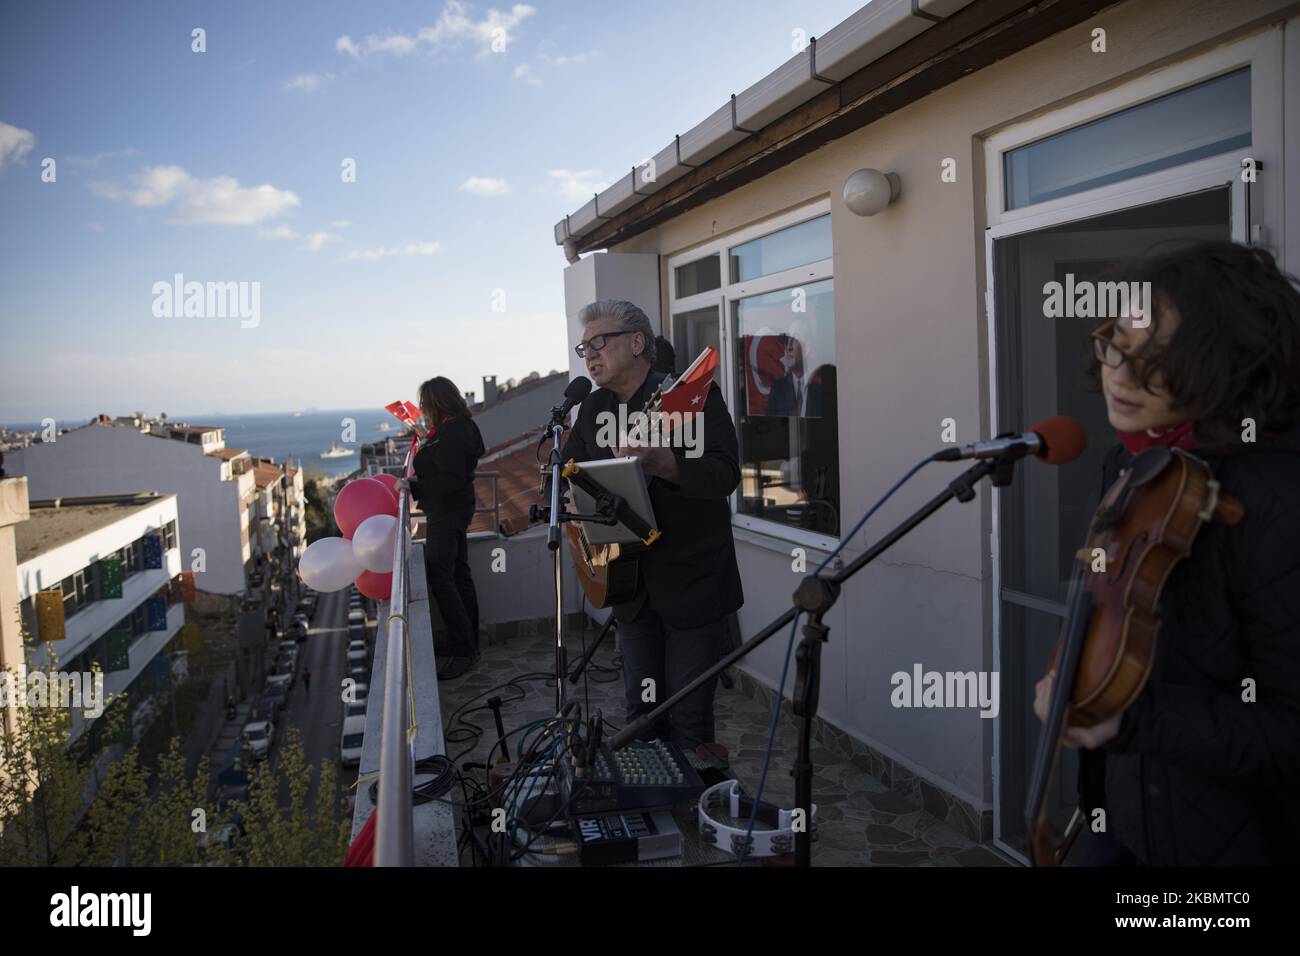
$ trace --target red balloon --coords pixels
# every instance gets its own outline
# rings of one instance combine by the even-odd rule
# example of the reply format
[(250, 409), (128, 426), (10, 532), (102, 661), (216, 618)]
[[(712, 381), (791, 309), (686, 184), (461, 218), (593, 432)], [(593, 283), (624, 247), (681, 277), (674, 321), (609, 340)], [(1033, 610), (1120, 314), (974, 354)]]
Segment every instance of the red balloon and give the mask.
[(371, 476), (375, 480), (381, 482), (386, 486), (396, 501), (397, 497), (396, 485), (397, 483), (397, 476), (386, 473), (381, 473)]
[(396, 517), (398, 513), (397, 501), (385, 485), (373, 478), (360, 478), (347, 483), (340, 491), (335, 500), (334, 517), (342, 537), (350, 540), (357, 526), (368, 518), (378, 514), (386, 514)]
[(392, 573), (378, 573), (364, 570), (355, 580), (356, 587), (363, 595), (377, 601), (386, 601), (390, 599), (392, 587)]

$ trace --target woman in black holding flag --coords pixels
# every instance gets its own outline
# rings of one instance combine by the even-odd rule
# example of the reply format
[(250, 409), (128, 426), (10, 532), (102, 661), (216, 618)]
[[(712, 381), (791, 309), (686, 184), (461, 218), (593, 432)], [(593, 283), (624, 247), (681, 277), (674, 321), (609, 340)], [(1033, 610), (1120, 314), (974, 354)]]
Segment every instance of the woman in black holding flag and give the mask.
[(424, 382), (419, 388), (420, 411), (430, 426), (414, 458), (414, 477), (408, 480), (411, 492), (426, 517), (425, 564), (429, 595), (436, 602), (448, 632), (447, 644), (435, 648), (439, 661), (439, 679), (451, 679), (465, 674), (479, 657), (479, 613), (476, 592), (467, 559), (467, 531), (476, 507), (473, 483), (478, 460), (485, 451), (482, 437), (459, 390), (449, 379), (439, 376)]

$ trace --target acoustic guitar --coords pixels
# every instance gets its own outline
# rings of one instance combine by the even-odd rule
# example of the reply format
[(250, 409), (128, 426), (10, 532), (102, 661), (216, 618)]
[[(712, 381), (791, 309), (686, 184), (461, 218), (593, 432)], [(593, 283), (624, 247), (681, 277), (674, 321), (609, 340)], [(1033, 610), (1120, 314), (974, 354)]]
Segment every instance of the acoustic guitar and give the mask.
[[(596, 544), (590, 541), (583, 522), (570, 520), (566, 525), (573, 560), (581, 587), (594, 608), (603, 608), (629, 601), (636, 595), (639, 576), (638, 556), (648, 548), (642, 543), (616, 543)], [(643, 410), (650, 416), (661, 410), (663, 392), (672, 386), (672, 378), (666, 378), (655, 391)], [(568, 508), (573, 510), (571, 500)]]
[[(571, 551), (580, 583), (588, 599), (594, 607), (602, 608), (629, 601), (636, 595), (639, 573), (639, 556), (648, 548), (647, 544), (595, 544), (590, 541), (581, 522), (566, 522)], [(664, 410), (664, 397), (672, 391), (672, 404), (679, 406), (675, 411), (694, 411), (707, 391), (718, 362), (717, 351), (708, 345), (675, 381), (670, 375), (660, 383), (642, 411), (652, 416)]]

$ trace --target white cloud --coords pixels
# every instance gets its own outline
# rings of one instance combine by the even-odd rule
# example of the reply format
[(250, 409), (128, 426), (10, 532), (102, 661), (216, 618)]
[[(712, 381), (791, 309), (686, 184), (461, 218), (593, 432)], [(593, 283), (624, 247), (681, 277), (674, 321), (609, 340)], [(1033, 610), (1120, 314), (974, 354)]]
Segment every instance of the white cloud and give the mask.
[(90, 227), (93, 231), (100, 233), (104, 232), (106, 227), (101, 223), (92, 223)]
[(306, 74), (299, 74), (284, 82), (285, 89), (294, 90), (309, 94), (315, 92), (319, 87), (321, 83), (334, 79), (334, 73), (308, 73)]
[(89, 168), (98, 168), (102, 161), (120, 158), (126, 158), (139, 155), (140, 151), (133, 148), (100, 152), (89, 156), (71, 155), (62, 158), (65, 164), (76, 167)]
[(304, 234), (297, 232), (284, 222), (272, 227), (258, 229), (258, 236), (263, 239), (272, 240), (304, 240), (307, 244), (301, 248), (307, 251), (317, 252), (328, 242), (339, 241), (339, 237), (327, 231), (320, 231)]
[(574, 64), (582, 64), (599, 55), (599, 51), (586, 51), (581, 53), (566, 55), (553, 55), (543, 52), (538, 53), (539, 58), (550, 65), (563, 66)]
[(204, 180), (193, 177), (182, 166), (151, 166), (131, 177), (134, 186), (100, 182), (92, 184), (92, 189), (100, 196), (147, 208), (174, 204), (175, 221), (196, 224), (248, 225), (278, 217), (289, 209), (301, 205), (295, 193), (266, 184), (244, 188), (233, 177), (220, 176)]
[(441, 243), (436, 241), (409, 243), (400, 246), (386, 247), (380, 247), (362, 250), (353, 250), (344, 257), (348, 260), (358, 260), (371, 261), (391, 257), (404, 257), (434, 255), (441, 250)]
[(479, 56), (494, 52), (504, 52), (514, 39), (513, 32), (524, 19), (536, 12), (534, 7), (519, 2), (506, 11), (489, 8), (481, 19), (473, 19), (469, 5), (459, 0), (447, 0), (438, 19), (433, 25), (419, 29), (414, 36), (397, 33), (371, 34), (356, 42), (348, 35), (340, 36), (336, 42), (336, 51), (358, 59), (374, 54), (408, 55), (421, 46), (435, 50), (456, 47), (466, 41), (477, 47)]
[(509, 186), (506, 180), (497, 178), (471, 176), (459, 186), (459, 190), (482, 196), (503, 196), (509, 194)]
[(306, 250), (314, 252), (317, 251), (327, 242), (338, 241), (338, 237), (325, 231), (319, 231), (310, 233), (303, 237), (307, 242)]
[(599, 170), (576, 170), (559, 169), (549, 171), (549, 175), (555, 180), (560, 194), (564, 199), (572, 201), (584, 201), (590, 199), (593, 195), (607, 188), (611, 183), (604, 178)]
[(514, 71), (514, 79), (523, 80), (533, 86), (542, 86), (542, 81), (537, 76), (535, 72), (529, 64), (524, 63), (517, 66)]
[(332, 220), (329, 224), (330, 227), (339, 229), (349, 227), (352, 223), (348, 220), (339, 219), (337, 220)]
[(11, 162), (19, 163), (24, 162), (27, 155), (35, 144), (35, 135), (30, 131), (0, 121), (0, 172), (3, 172), (7, 164)]

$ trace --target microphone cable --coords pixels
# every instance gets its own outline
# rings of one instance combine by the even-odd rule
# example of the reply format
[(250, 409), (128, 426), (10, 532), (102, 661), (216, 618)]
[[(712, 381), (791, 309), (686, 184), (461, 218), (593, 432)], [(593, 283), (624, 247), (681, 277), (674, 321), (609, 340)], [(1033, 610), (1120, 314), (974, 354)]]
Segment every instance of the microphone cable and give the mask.
[[(802, 613), (801, 611), (794, 616), (788, 641), (779, 685), (776, 692), (769, 732), (759, 781), (746, 831), (746, 836), (737, 858), (737, 866), (743, 866), (750, 845), (758, 811), (762, 799), (779, 721), (791, 656)], [(853, 539), (869, 518), (885, 504), (893, 494), (927, 465), (938, 460), (938, 452), (918, 462), (886, 491), (857, 522), (849, 534), (841, 538), (840, 542), (821, 563), (813, 574), (817, 577), (838, 555), (848, 542)], [(803, 808), (807, 814), (811, 808)], [(810, 818), (807, 825), (813, 824)]]

